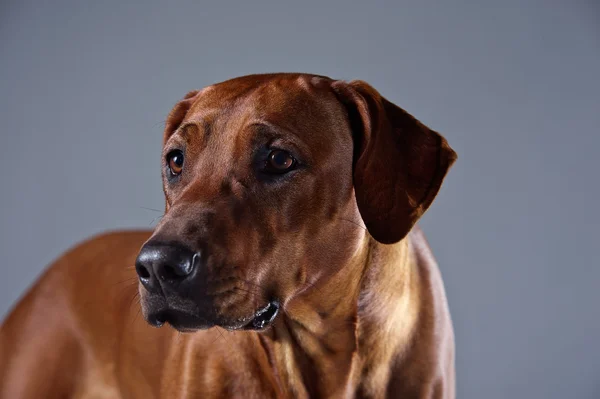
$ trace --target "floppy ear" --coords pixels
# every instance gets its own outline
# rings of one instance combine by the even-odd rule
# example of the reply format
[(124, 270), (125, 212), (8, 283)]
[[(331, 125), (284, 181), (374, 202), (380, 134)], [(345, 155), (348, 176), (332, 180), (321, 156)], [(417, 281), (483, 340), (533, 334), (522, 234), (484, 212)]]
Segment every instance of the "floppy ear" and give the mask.
[(340, 100), (347, 108), (354, 139), (354, 187), (359, 210), (369, 232), (377, 241), (387, 244), (395, 243), (404, 238), (424, 212), (428, 209), (439, 190), (446, 173), (457, 158), (456, 154), (441, 135), (425, 126), (405, 111), (382, 97), (374, 88), (362, 81), (343, 82), (337, 80), (332, 86)]
[(186, 115), (196, 98), (196, 97), (199, 92), (198, 90), (194, 90), (187, 93), (182, 100), (177, 103), (170, 112), (166, 120), (163, 138), (163, 146), (169, 138), (175, 131), (179, 127)]

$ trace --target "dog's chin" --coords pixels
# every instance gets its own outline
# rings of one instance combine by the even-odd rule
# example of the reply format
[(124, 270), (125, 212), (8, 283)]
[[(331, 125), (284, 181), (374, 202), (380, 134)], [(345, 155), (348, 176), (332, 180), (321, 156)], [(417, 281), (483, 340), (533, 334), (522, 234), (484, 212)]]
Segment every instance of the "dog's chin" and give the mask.
[(179, 332), (194, 332), (194, 331), (207, 329), (215, 325), (209, 320), (180, 310), (169, 308), (165, 308), (159, 310), (150, 312), (146, 317), (147, 322), (152, 326), (157, 328), (161, 327), (165, 324), (168, 324)]
[(280, 306), (278, 301), (272, 301), (258, 309), (252, 314), (246, 317), (231, 320), (220, 317), (211, 318), (207, 317), (202, 317), (180, 310), (175, 309), (168, 307), (148, 312), (145, 316), (148, 323), (154, 327), (161, 327), (165, 324), (168, 324), (179, 332), (187, 333), (210, 328), (216, 326), (232, 331), (243, 330), (262, 331), (267, 329), (273, 324), (279, 313)]

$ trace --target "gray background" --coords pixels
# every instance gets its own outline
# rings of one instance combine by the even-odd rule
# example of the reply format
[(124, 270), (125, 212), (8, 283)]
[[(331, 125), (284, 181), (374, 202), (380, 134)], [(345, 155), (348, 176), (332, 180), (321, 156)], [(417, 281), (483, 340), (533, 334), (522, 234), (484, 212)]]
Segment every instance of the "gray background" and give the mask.
[(421, 222), (441, 265), (455, 326), (457, 347), (458, 394), (459, 398), (600, 398), (599, 235), (597, 152), (600, 145), (600, 9), (595, 2), (497, 1), (471, 2), (389, 2), (280, 2), (153, 2), (3, 1), (0, 5), (0, 253), (0, 316), (4, 315), (45, 266), (71, 245), (96, 232), (123, 227), (148, 227), (157, 214), (140, 207), (163, 208), (159, 176), (161, 125), (171, 106), (189, 90), (242, 74), (278, 71), (314, 72), (338, 78), (367, 80), (390, 99), (445, 135), (460, 156), (437, 200)]

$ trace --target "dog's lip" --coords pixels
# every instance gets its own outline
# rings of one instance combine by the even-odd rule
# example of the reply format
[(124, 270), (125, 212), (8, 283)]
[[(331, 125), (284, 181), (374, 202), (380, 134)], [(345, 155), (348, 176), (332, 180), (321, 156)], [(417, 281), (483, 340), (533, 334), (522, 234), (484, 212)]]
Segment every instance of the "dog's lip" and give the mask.
[(279, 313), (280, 305), (277, 300), (272, 300), (264, 306), (256, 311), (252, 316), (241, 319), (237, 322), (232, 324), (228, 323), (220, 326), (228, 330), (247, 330), (262, 331), (269, 327), (274, 321)]
[(191, 314), (174, 309), (167, 308), (151, 314), (148, 317), (148, 323), (157, 328), (161, 327), (166, 323), (170, 324), (172, 327), (181, 332), (191, 332), (210, 328), (215, 324), (203, 318), (198, 317)]
[(155, 327), (162, 327), (165, 323), (169, 323), (172, 327), (181, 332), (191, 332), (206, 329), (216, 325), (231, 331), (240, 330), (248, 330), (261, 331), (267, 329), (274, 321), (279, 313), (280, 305), (278, 301), (273, 300), (253, 313), (254, 315), (239, 319), (234, 322), (212, 322), (200, 317), (170, 308), (163, 309), (148, 316), (148, 323)]
[(246, 329), (259, 330), (263, 330), (272, 325), (279, 313), (280, 307), (279, 302), (274, 300), (270, 302), (264, 307), (258, 310), (255, 314), (253, 318), (245, 327)]

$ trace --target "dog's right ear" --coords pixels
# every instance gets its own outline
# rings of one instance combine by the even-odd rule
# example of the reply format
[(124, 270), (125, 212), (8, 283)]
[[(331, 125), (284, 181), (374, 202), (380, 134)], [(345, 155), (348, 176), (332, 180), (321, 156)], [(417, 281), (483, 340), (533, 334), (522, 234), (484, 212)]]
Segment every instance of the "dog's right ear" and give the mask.
[(199, 92), (199, 90), (195, 90), (187, 93), (182, 100), (177, 103), (170, 112), (168, 116), (165, 124), (165, 128), (163, 138), (163, 146), (170, 137), (177, 129), (181, 124), (190, 108), (196, 99)]

